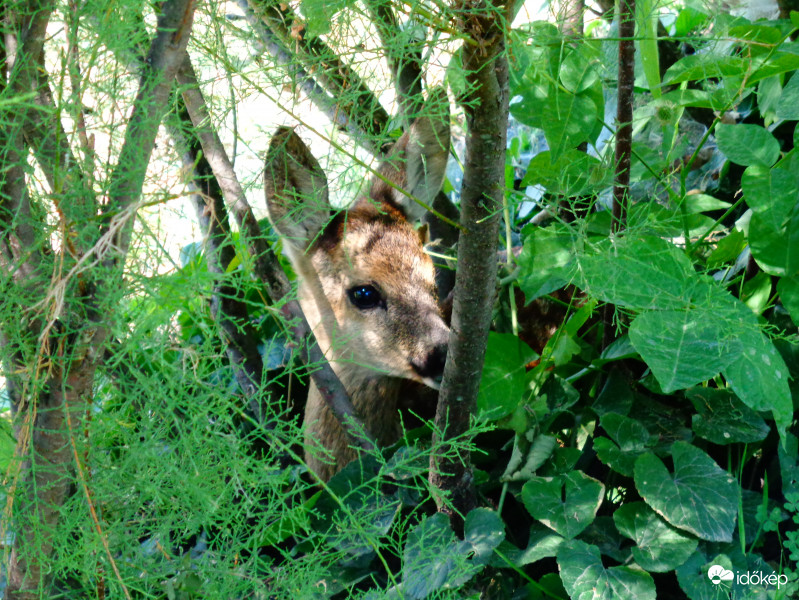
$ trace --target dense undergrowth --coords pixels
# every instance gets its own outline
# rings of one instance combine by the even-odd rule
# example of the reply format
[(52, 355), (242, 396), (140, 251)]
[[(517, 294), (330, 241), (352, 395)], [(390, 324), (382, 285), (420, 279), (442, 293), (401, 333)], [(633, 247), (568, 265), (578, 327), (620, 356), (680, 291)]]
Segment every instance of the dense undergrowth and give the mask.
[[(302, 463), (300, 412), (309, 368), (295, 360), (280, 316), (261, 283), (250, 277), (251, 259), (236, 233), (231, 240), (235, 256), (223, 274), (210, 272), (202, 243), (185, 247), (181, 267), (165, 275), (131, 277), (116, 325), (115, 340), (97, 377), (93, 408), (72, 416), (73, 492), (61, 508), (58, 534), (46, 549), (51, 586), (41, 594), (52, 598), (495, 598), (518, 599), (790, 598), (799, 596), (799, 435), (795, 423), (799, 370), (799, 46), (799, 18), (751, 22), (689, 3), (660, 24), (667, 29), (655, 41), (656, 13), (639, 20), (630, 203), (623, 233), (610, 236), (617, 40), (608, 22), (579, 40), (564, 37), (554, 25), (541, 22), (510, 31), (512, 129), (507, 156), (502, 268), (474, 427), (464, 438), (434, 445), (428, 404), (405, 413), (406, 432), (401, 443), (352, 464), (325, 485), (313, 480)], [(265, 368), (257, 402), (244, 402), (208, 302), (220, 280), (230, 285), (225, 293), (246, 304)], [(437, 506), (427, 476), (430, 454), (471, 448), (480, 507), (464, 516), (463, 531), (455, 532)], [(4, 421), (3, 467), (14, 474), (12, 428)], [(459, 98), (466, 85), (457, 59), (447, 69), (451, 91)], [(13, 324), (18, 304), (3, 302), (2, 320)], [(668, 48), (681, 56), (661, 72), (661, 58)], [(456, 166), (446, 189), (457, 203)]]

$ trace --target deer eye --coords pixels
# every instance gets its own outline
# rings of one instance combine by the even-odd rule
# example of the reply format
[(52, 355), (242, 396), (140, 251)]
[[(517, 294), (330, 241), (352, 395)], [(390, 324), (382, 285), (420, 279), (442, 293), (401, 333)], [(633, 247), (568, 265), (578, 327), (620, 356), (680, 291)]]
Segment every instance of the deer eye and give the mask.
[(356, 308), (363, 310), (374, 308), (385, 303), (379, 291), (374, 286), (368, 285), (359, 285), (350, 289), (348, 293), (351, 302)]

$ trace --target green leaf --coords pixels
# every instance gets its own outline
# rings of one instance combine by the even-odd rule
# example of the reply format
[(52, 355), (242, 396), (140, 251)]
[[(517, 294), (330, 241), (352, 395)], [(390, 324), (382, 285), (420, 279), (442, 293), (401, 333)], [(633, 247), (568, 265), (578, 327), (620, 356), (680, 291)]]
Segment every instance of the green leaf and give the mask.
[(469, 580), (487, 564), (494, 550), (504, 539), (504, 525), (495, 512), (485, 508), (477, 508), (467, 515), (464, 527), (464, 540), (459, 542), (451, 529), (448, 517), (440, 512), (425, 519), (409, 533), (403, 554), (403, 578), (399, 588), (401, 597), (421, 600), (434, 592), (457, 589)]
[(799, 211), (797, 201), (799, 194), (799, 181), (794, 173), (784, 168), (767, 169), (763, 167), (752, 166), (746, 169), (742, 177), (742, 186), (745, 200), (754, 212), (749, 222), (749, 239), (754, 258), (767, 273), (777, 275), (799, 272)]
[(681, 308), (690, 302), (696, 274), (690, 261), (683, 252), (665, 240), (652, 236), (630, 236), (615, 241), (614, 245), (594, 254), (577, 254), (577, 273), (581, 280), (579, 284), (589, 295), (614, 304), (637, 310), (653, 308)]
[(692, 417), (692, 429), (697, 435), (714, 443), (722, 445), (734, 443), (752, 443), (763, 440), (767, 435), (770, 429), (763, 419), (754, 411), (748, 407), (729, 390), (701, 387), (686, 391), (686, 396), (692, 403), (697, 412)]
[(594, 127), (597, 116), (597, 107), (593, 100), (586, 95), (568, 93), (556, 88), (551, 90), (543, 111), (543, 129), (551, 151), (552, 159), (557, 161), (566, 150), (574, 149), (581, 143), (589, 140), (590, 133)]
[(780, 151), (779, 143), (773, 135), (761, 126), (752, 124), (738, 124), (734, 125), (718, 124), (715, 131), (717, 144), (719, 148), (730, 161), (745, 166), (756, 165), (768, 167), (774, 164), (779, 157)]
[(762, 53), (767, 53), (771, 46), (777, 46), (783, 39), (783, 35), (780, 30), (776, 27), (759, 23), (746, 23), (744, 24), (731, 27), (727, 33), (730, 38), (751, 42), (750, 46), (754, 51), (758, 51)]
[(469, 551), (474, 565), (483, 565), (487, 564), (492, 555), (494, 550), (505, 538), (504, 523), (496, 512), (490, 509), (481, 507), (470, 511), (466, 518), (464, 528), (464, 542), (470, 545)]
[(793, 51), (789, 52), (777, 51), (765, 62), (760, 59), (761, 64), (747, 79), (747, 85), (751, 85), (770, 77), (796, 70), (799, 66), (799, 56)]
[(544, 228), (534, 228), (525, 231), (526, 235), (522, 251), (517, 259), (520, 270), (518, 277), (519, 287), (524, 293), (528, 303), (541, 296), (563, 287), (570, 281), (574, 263), (573, 248), (573, 233), (565, 228), (555, 226)]
[(746, 241), (745, 236), (742, 231), (736, 229), (731, 232), (720, 240), (718, 242), (715, 249), (711, 252), (707, 259), (707, 266), (711, 268), (720, 266), (720, 265), (731, 262), (737, 258), (746, 246)]
[(711, 53), (702, 53), (684, 57), (669, 68), (664, 76), (664, 85), (671, 85), (685, 81), (697, 80), (713, 78), (724, 78), (740, 74), (747, 71), (748, 61), (740, 57), (722, 56)]
[(783, 305), (790, 315), (794, 323), (799, 327), (799, 276), (785, 277), (780, 279), (777, 285), (777, 291)]
[(572, 600), (656, 600), (656, 589), (652, 576), (643, 571), (624, 566), (604, 568), (598, 548), (575, 539), (570, 544), (562, 546), (557, 558), (562, 581)]
[(510, 459), (500, 481), (528, 481), (535, 473), (551, 456), (556, 446), (557, 441), (556, 437), (545, 435), (535, 435), (535, 429), (529, 429), (523, 433), (517, 433), (514, 440), (514, 445)]
[[(503, 542), (497, 549), (516, 566), (521, 567), (545, 558), (555, 557), (560, 547), (565, 541), (563, 537), (554, 533), (548, 528), (534, 523), (529, 534), (528, 545), (526, 549), (520, 549), (510, 542)], [(499, 556), (495, 556), (491, 560), (490, 564), (495, 567), (506, 568), (509, 564)]]
[(672, 527), (643, 502), (636, 502), (623, 505), (614, 513), (613, 518), (618, 530), (624, 535), (635, 541), (636, 545), (632, 549), (632, 553), (638, 565), (649, 572), (668, 572), (680, 566), (691, 556), (698, 546), (698, 541)]
[(604, 496), (604, 485), (579, 471), (573, 471), (568, 474), (551, 478), (533, 477), (523, 486), (521, 494), (525, 507), (532, 516), (568, 539), (572, 539), (585, 529), (593, 520)]
[(333, 17), (340, 11), (354, 3), (353, 0), (302, 0), (301, 5), (302, 9), (302, 13), (305, 18), (307, 29), (307, 35), (312, 36), (318, 36), (326, 34), (330, 31)]
[(678, 441), (671, 446), (674, 474), (670, 474), (664, 464), (655, 454), (649, 453), (640, 456), (635, 463), (634, 476), (636, 487), (648, 505), (675, 527), (688, 531), (703, 539), (719, 542), (731, 542), (736, 519), (738, 502), (738, 487), (734, 478), (728, 473), (719, 468), (713, 460), (701, 450), (687, 443)]
[(757, 95), (758, 107), (762, 115), (767, 116), (767, 123), (775, 118), (778, 103), (782, 94), (782, 88), (779, 76), (773, 76), (764, 79), (759, 82), (757, 90)]
[(525, 77), (521, 80), (523, 84), (515, 92), (509, 103), (510, 114), (520, 122), (528, 126), (539, 129), (543, 129), (543, 119), (544, 107), (547, 102), (551, 87), (549, 82), (540, 78), (531, 78)]
[[(726, 569), (732, 569), (733, 565), (726, 555), (717, 555), (710, 561), (699, 548), (685, 563), (676, 569), (677, 578), (681, 588), (691, 600), (718, 600), (722, 598), (729, 597), (725, 590), (719, 590), (720, 586), (712, 583), (708, 575), (709, 568), (716, 563)], [(741, 595), (734, 597), (743, 600), (748, 600), (745, 590)]]
[(288, 508), (281, 512), (278, 520), (264, 528), (259, 545), (268, 546), (276, 544), (285, 540), (290, 536), (309, 531), (311, 527), (309, 512), (314, 506), (323, 492), (319, 491), (301, 505)]
[(771, 276), (762, 271), (754, 277), (746, 281), (742, 287), (740, 300), (747, 306), (757, 315), (761, 315), (768, 306), (771, 294), (772, 280)]
[(799, 272), (799, 202), (784, 213), (780, 212), (779, 207), (775, 207), (771, 210), (753, 213), (749, 226), (749, 240), (753, 256), (757, 262), (766, 273), (779, 276)]
[(677, 37), (682, 37), (686, 36), (709, 21), (710, 17), (706, 13), (701, 11), (694, 7), (688, 6), (680, 10), (674, 24), (675, 31), (674, 35)]
[(776, 113), (778, 118), (789, 120), (799, 120), (799, 78), (794, 74), (784, 87), (776, 107)]
[(661, 92), (660, 65), (657, 32), (657, 26), (659, 22), (659, 16), (655, 8), (654, 0), (639, 0), (635, 7), (635, 13), (638, 38), (636, 43), (640, 53), (642, 68), (644, 72), (650, 92), (654, 98), (660, 98)]
[(561, 194), (565, 196), (578, 196), (603, 187), (608, 179), (608, 173), (596, 158), (578, 150), (568, 150), (553, 163), (552, 153), (548, 150), (536, 155), (530, 163), (522, 182), (522, 186), (541, 185), (552, 194)]
[(566, 89), (573, 94), (578, 94), (586, 90), (595, 84), (599, 78), (599, 74), (593, 61), (578, 50), (570, 53), (564, 60), (561, 66), (559, 77), (561, 82)]
[(683, 203), (686, 214), (691, 214), (700, 213), (708, 211), (721, 210), (726, 210), (732, 205), (728, 202), (726, 202), (705, 194), (689, 194), (684, 197)]
[[(772, 411), (779, 433), (783, 436), (793, 417), (793, 405), (788, 381), (789, 371), (781, 355), (755, 324), (748, 327), (739, 327), (735, 338), (728, 343), (731, 360), (722, 373), (733, 390), (746, 405), (757, 411)], [(748, 316), (754, 319), (754, 315), (750, 311)], [(742, 311), (748, 311), (741, 306)], [(741, 324), (745, 323), (742, 317)]]
[(694, 310), (675, 311), (671, 310), (645, 312), (637, 316), (630, 326), (629, 336), (635, 348), (650, 368), (660, 384), (664, 394), (700, 383), (715, 376), (730, 363), (731, 357), (726, 354), (722, 341), (724, 333), (723, 325), (712, 310), (698, 308)]
[(649, 431), (639, 421), (614, 413), (607, 413), (600, 418), (600, 423), (611, 439), (600, 437), (595, 438), (594, 445), (598, 457), (602, 462), (621, 474), (629, 477), (633, 476), (635, 462), (638, 457), (646, 452), (651, 444)]
[(477, 400), (478, 410), (483, 414), (494, 420), (500, 419), (513, 412), (524, 397), (527, 390), (526, 364), (538, 357), (536, 353), (525, 343), (515, 335), (489, 332), (482, 377)]
[(538, 400), (546, 403), (549, 418), (551, 419), (565, 411), (572, 406), (579, 400), (580, 396), (579, 392), (567, 381), (555, 374), (546, 380), (538, 394)]

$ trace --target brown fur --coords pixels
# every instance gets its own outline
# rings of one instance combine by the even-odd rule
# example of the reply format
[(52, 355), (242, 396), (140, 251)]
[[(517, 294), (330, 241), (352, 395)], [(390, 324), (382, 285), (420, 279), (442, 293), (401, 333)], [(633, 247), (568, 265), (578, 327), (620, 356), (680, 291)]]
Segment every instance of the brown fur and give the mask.
[[(298, 136), (290, 129), (282, 128), (274, 135), (266, 161), (265, 186), (270, 217), (284, 240), (284, 250), (298, 275), (300, 304), (323, 352), (342, 382), (359, 416), (381, 446), (395, 442), (399, 434), (397, 403), (403, 378), (437, 387), (449, 333), (438, 306), (432, 261), (424, 251), (420, 236), (406, 218), (407, 198), (377, 177), (368, 198), (362, 198), (348, 210), (334, 214), (327, 200), (327, 181), (320, 167)], [(440, 187), (449, 144), (446, 122), (436, 130), (434, 120), (417, 121), (401, 139), (391, 156), (405, 158), (380, 167), (379, 172), (408, 187), (408, 191), (428, 203)], [(342, 428), (312, 384), (305, 412), (306, 462), (324, 481), (357, 456)], [(351, 290), (369, 285), (380, 293), (381, 305), (365, 309), (358, 307), (351, 298)], [(428, 172), (427, 165), (435, 165), (439, 172)], [(408, 176), (409, 163), (414, 172)]]

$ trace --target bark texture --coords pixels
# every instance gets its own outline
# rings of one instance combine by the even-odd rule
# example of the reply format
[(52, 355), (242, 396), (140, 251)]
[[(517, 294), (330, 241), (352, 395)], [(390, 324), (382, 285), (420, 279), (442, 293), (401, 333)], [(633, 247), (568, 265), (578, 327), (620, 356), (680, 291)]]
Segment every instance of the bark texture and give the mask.
[[(75, 449), (75, 423), (90, 410), (95, 373), (109, 329), (107, 306), (121, 287), (121, 269), (128, 250), (135, 207), (174, 74), (187, 43), (193, 19), (195, 0), (172, 0), (164, 3), (142, 77), (117, 168), (113, 173), (102, 226), (99, 231), (93, 219), (98, 204), (86, 187), (59, 124), (24, 110), (15, 115), (1, 115), (13, 125), (0, 135), (0, 162), (7, 166), (0, 180), (0, 266), (5, 281), (14, 286), (14, 296), (19, 303), (29, 297), (26, 314), (35, 315), (5, 325), (0, 341), (5, 351), (17, 440), (18, 467), (10, 483), (15, 541), (9, 558), (6, 599), (32, 599), (48, 596), (50, 557), (59, 528), (60, 507), (74, 490), (75, 481), (83, 483)], [(9, 84), (16, 92), (35, 92), (39, 104), (48, 105), (49, 89), (40, 67), (43, 45), (52, 8), (49, 2), (28, 2), (18, 12), (19, 34)], [(65, 237), (59, 261), (50, 262), (57, 252), (49, 247), (42, 215), (33, 210), (26, 184), (28, 146), (47, 175), (56, 202), (65, 208), (59, 212)], [(106, 557), (116, 575), (123, 596), (130, 597), (110, 553)], [(61, 271), (65, 265), (72, 268), (65, 274)]]
[[(496, 257), (504, 184), (504, 172), (508, 115), (508, 64), (505, 52), (505, 16), (502, 6), (478, 0), (454, 6), (459, 26), (471, 42), (463, 45), (463, 64), (471, 91), (464, 101), (468, 126), (461, 205), (461, 224), (463, 228), (458, 244), (458, 265), (455, 282), (449, 350), (435, 419), (436, 431), (444, 441), (462, 436), (468, 429), (475, 409), (496, 289), (497, 262)], [(456, 524), (476, 503), (470, 456), (464, 452), (437, 452), (431, 458), (430, 482), (439, 490), (439, 509), (448, 513)]]
[[(615, 145), (615, 167), (612, 208), (611, 233), (617, 233), (625, 229), (630, 176), (632, 137), (634, 70), (635, 0), (620, 0), (619, 9), (619, 40), (617, 125)], [(603, 337), (603, 347), (606, 347), (615, 340), (615, 329), (613, 324), (614, 306), (607, 304), (603, 309), (604, 332)]]

